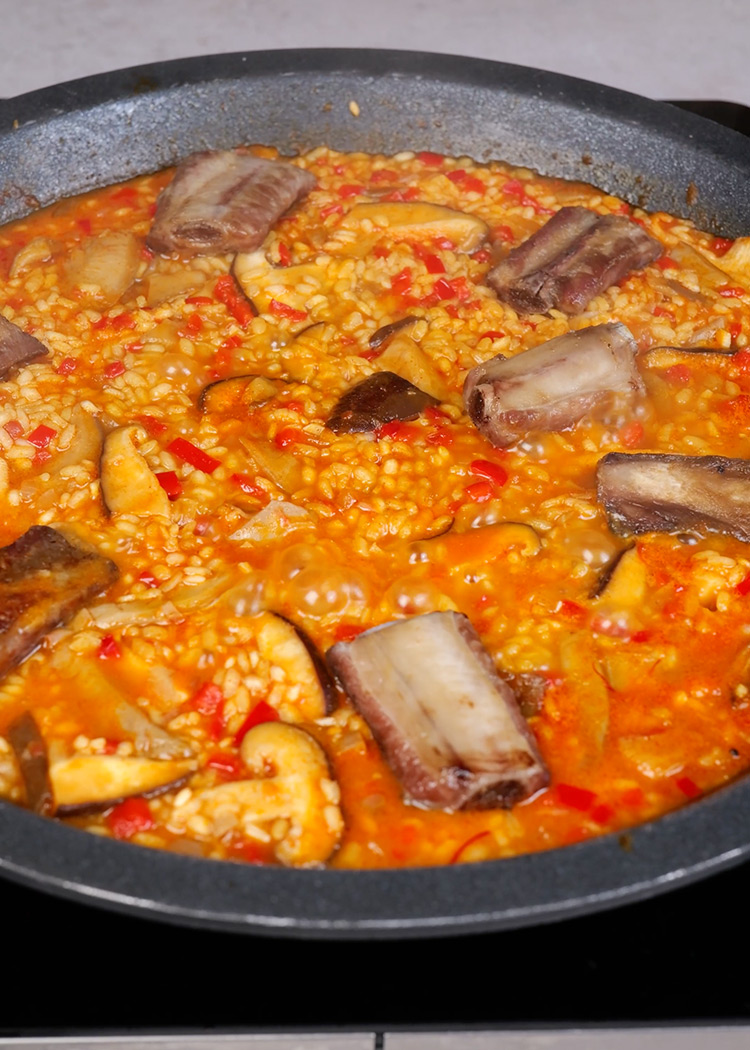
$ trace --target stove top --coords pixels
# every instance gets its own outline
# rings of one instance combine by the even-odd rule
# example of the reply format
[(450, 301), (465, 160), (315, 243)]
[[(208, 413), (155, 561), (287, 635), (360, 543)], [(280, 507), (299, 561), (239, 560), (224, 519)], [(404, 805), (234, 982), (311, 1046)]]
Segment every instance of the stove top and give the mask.
[[(426, 940), (347, 942), (275, 939), (175, 927), (55, 899), (10, 883), (0, 883), (10, 962), (0, 1018), (0, 1046), (74, 1046), (114, 1046), (124, 1050), (150, 1043), (145, 1033), (194, 1033), (188, 1041), (172, 1035), (152, 1044), (170, 1050), (227, 1046), (262, 1050), (313, 1047), (319, 1050), (454, 1050), (527, 1050), (609, 1050), (711, 1047), (721, 1050), (750, 1045), (750, 1027), (723, 1028), (707, 1033), (697, 1027), (750, 1022), (750, 987), (741, 953), (750, 933), (747, 905), (750, 862), (656, 899), (561, 923), (500, 933)], [(750, 109), (733, 103), (674, 102), (750, 135)], [(663, 1025), (691, 1025), (690, 1031), (575, 1032), (580, 1026)], [(424, 1034), (441, 1030), (462, 1031), (460, 1036)], [(60, 1042), (66, 1032), (76, 1034), (74, 1042)], [(244, 1033), (226, 1040), (219, 1033)], [(316, 1031), (338, 1035), (301, 1036)]]

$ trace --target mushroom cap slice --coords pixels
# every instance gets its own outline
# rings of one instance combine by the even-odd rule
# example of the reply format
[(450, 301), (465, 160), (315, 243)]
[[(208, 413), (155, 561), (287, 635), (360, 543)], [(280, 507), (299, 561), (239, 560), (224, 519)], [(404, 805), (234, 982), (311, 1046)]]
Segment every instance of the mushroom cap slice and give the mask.
[(145, 432), (137, 426), (127, 426), (115, 430), (108, 434), (104, 442), (100, 465), (100, 482), (103, 500), (110, 515), (156, 516), (166, 518), (170, 516), (168, 497), (136, 445), (146, 437)]
[(196, 769), (195, 761), (157, 760), (145, 757), (110, 755), (86, 755), (80, 754), (51, 763), (49, 773), (58, 815), (62, 816), (105, 809), (131, 796), (152, 796), (177, 786)]

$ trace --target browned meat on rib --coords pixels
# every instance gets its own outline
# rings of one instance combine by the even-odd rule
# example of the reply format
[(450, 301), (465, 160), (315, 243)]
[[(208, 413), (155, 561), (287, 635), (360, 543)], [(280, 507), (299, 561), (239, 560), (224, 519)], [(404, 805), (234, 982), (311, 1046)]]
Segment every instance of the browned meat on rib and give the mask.
[(160, 196), (154, 220), (146, 242), (156, 252), (178, 251), (183, 256), (251, 251), (259, 247), (277, 220), (317, 184), (313, 175), (289, 162), (267, 160), (245, 153), (230, 151), (208, 151), (191, 155), (178, 168), (173, 180)]
[(568, 314), (580, 313), (593, 298), (632, 272), (653, 262), (663, 252), (660, 243), (624, 216), (602, 216), (581, 207), (566, 207), (561, 209), (542, 227), (493, 268), (487, 279), (500, 298), (520, 313), (544, 313), (554, 308)]
[(68, 621), (87, 600), (105, 590), (118, 577), (118, 569), (110, 560), (70, 542), (57, 530), (44, 526), (34, 526), (13, 543), (0, 549), (0, 678), (31, 653), (51, 630)]
[(426, 806), (451, 809), (507, 807), (548, 785), (548, 774), (533, 737), (520, 712), (513, 690), (501, 679), (469, 620), (460, 613), (435, 612), (393, 622), (360, 634), (355, 640), (334, 645), (327, 658), (350, 698), (369, 725), (386, 758), (402, 782), (407, 799)]
[(619, 534), (639, 534), (652, 531), (663, 532), (693, 530), (728, 534), (750, 543), (750, 460), (711, 456), (686, 456), (674, 454), (634, 454), (610, 453), (600, 460), (597, 469), (598, 499), (604, 505), (611, 530)]
[(12, 370), (23, 366), (38, 357), (48, 354), (48, 349), (38, 340), (33, 336), (23, 331), (0, 314), (0, 380), (5, 379)]
[(560, 336), (506, 360), (501, 354), (468, 372), (464, 387), (464, 402), (471, 419), (488, 440), (498, 447), (507, 447), (532, 431), (559, 431), (569, 428), (594, 409), (619, 411), (643, 392), (643, 384), (635, 363), (637, 345), (626, 325), (617, 323), (595, 326)]
[(359, 383), (342, 396), (335, 406), (331, 417), (326, 424), (335, 433), (369, 432), (390, 421), (415, 419), (427, 406), (438, 404), (438, 400), (391, 371), (375, 373)]

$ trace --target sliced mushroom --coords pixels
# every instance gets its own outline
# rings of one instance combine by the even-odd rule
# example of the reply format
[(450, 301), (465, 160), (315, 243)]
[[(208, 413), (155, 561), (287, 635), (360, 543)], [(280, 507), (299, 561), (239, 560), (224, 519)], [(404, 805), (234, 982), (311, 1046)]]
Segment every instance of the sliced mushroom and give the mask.
[(369, 724), (388, 761), (400, 779), (408, 799), (422, 805), (450, 809), (510, 806), (547, 785), (549, 775), (510, 686), (501, 679), (468, 618), (455, 612), (434, 612), (387, 624), (362, 633), (352, 641), (336, 643), (326, 656), (351, 700)]
[(9, 276), (11, 280), (23, 275), (28, 271), (51, 259), (53, 251), (53, 243), (45, 237), (35, 237), (21, 248), (16, 254), (10, 269)]
[(608, 604), (619, 607), (640, 607), (646, 596), (647, 575), (645, 566), (634, 545), (620, 552), (610, 564), (602, 572), (591, 598), (606, 600)]
[(63, 285), (85, 304), (106, 308), (115, 305), (134, 281), (141, 261), (141, 243), (134, 234), (124, 231), (104, 232), (88, 239), (82, 246), (72, 252), (63, 269)]
[(154, 220), (147, 239), (149, 246), (156, 252), (178, 251), (182, 255), (217, 254), (252, 251), (260, 246), (277, 220), (317, 184), (312, 174), (286, 161), (267, 160), (245, 152), (225, 150), (194, 153), (180, 164), (171, 183), (160, 195)]
[(479, 430), (497, 447), (507, 447), (533, 431), (560, 431), (571, 427), (593, 410), (621, 409), (643, 393), (643, 384), (635, 363), (637, 345), (626, 325), (617, 323), (594, 326), (562, 335), (509, 359), (498, 356), (472, 369), (467, 375), (464, 387), (464, 400), (468, 413)]
[(306, 509), (285, 501), (273, 501), (256, 514), (247, 522), (228, 537), (236, 542), (249, 542), (262, 543), (279, 539), (298, 529), (313, 527), (314, 521)]
[(164, 761), (141, 757), (110, 755), (89, 755), (79, 754), (51, 763), (49, 771), (58, 817), (93, 812), (111, 807), (131, 796), (151, 797), (182, 785), (196, 769), (196, 762), (168, 760)]
[(411, 546), (412, 561), (430, 561), (447, 569), (458, 568), (471, 564), (490, 565), (503, 552), (515, 548), (524, 556), (533, 556), (541, 550), (541, 540), (533, 527), (524, 523), (510, 522), (498, 522), (459, 532), (450, 531), (433, 538), (414, 542)]
[(181, 269), (174, 272), (165, 272), (157, 270), (147, 274), (134, 288), (134, 292), (142, 294), (146, 297), (146, 305), (151, 308), (189, 294), (202, 286), (206, 281), (206, 274), (198, 270), (191, 270)]
[(277, 393), (277, 383), (260, 375), (244, 375), (216, 381), (203, 388), (198, 400), (198, 407), (203, 412), (209, 411), (241, 418), (246, 417), (251, 409), (272, 399)]
[(192, 817), (198, 814), (215, 826), (230, 827), (257, 836), (259, 831), (270, 841), (272, 836), (264, 828), (281, 828), (281, 835), (274, 839), (274, 853), (283, 864), (295, 866), (318, 865), (327, 860), (338, 846), (344, 827), (339, 801), (339, 788), (331, 774), (325, 753), (311, 735), (301, 728), (280, 722), (267, 722), (253, 727), (244, 737), (241, 747), (241, 757), (254, 778), (239, 780), (198, 792), (175, 812), (172, 822), (178, 827), (186, 826)]
[(13, 370), (20, 368), (37, 358), (49, 354), (48, 349), (38, 340), (33, 336), (23, 331), (0, 314), (0, 381), (5, 380)]
[(356, 204), (342, 219), (340, 225), (343, 229), (359, 229), (365, 221), (373, 227), (386, 229), (391, 240), (438, 237), (450, 239), (458, 251), (470, 253), (477, 249), (488, 236), (489, 229), (486, 223), (474, 215), (439, 205), (417, 201), (413, 202), (389, 202)]
[(340, 398), (334, 408), (333, 413), (326, 425), (335, 433), (370, 432), (391, 421), (415, 419), (428, 405), (438, 404), (437, 399), (393, 372), (385, 371), (375, 373), (359, 383)]
[(452, 402), (461, 405), (460, 395), (450, 391), (445, 378), (437, 369), (432, 360), (418, 344), (406, 334), (399, 334), (392, 340), (376, 362), (376, 367), (393, 373), (404, 379), (440, 402)]
[(95, 552), (68, 541), (60, 532), (45, 526), (34, 526), (12, 544), (0, 549), (0, 678), (30, 654), (51, 630), (67, 622), (89, 599), (103, 591), (114, 582), (119, 574), (114, 563)]
[(260, 656), (285, 672), (288, 683), (298, 687), (298, 696), (294, 703), (306, 721), (313, 721), (329, 713), (336, 706), (336, 688), (326, 665), (316, 646), (305, 632), (290, 621), (276, 613), (265, 612), (257, 620), (258, 627), (256, 640)]
[(581, 313), (591, 300), (634, 270), (648, 265), (662, 254), (662, 245), (625, 216), (603, 216), (581, 207), (564, 207), (527, 240), (513, 250), (488, 273), (487, 282), (497, 293), (500, 299), (522, 313), (544, 313), (554, 308), (569, 314)]
[(743, 283), (746, 287), (750, 287), (750, 237), (740, 237), (735, 240), (730, 248), (721, 258), (719, 268), (727, 273), (734, 279)]
[(303, 483), (303, 468), (301, 463), (291, 451), (279, 448), (270, 442), (262, 439), (252, 439), (240, 438), (241, 444), (251, 458), (259, 472), (271, 479), (281, 490), (290, 495), (302, 487)]
[(38, 814), (49, 816), (54, 812), (55, 804), (49, 772), (49, 760), (46, 744), (33, 715), (27, 710), (8, 727), (6, 735), (17, 758), (26, 793), (27, 806)]
[(661, 346), (652, 348), (642, 355), (640, 359), (647, 368), (666, 369), (678, 364), (694, 364), (696, 360), (710, 364), (720, 364), (732, 358), (736, 352), (735, 350), (723, 351), (718, 349), (697, 346), (693, 347), (676, 347)]
[(146, 438), (145, 432), (138, 426), (125, 426), (109, 432), (104, 442), (100, 467), (100, 482), (103, 500), (108, 513), (113, 516), (124, 515), (170, 517), (168, 496), (138, 449), (138, 443)]
[(55, 473), (71, 466), (78, 466), (87, 461), (97, 464), (100, 460), (103, 441), (103, 431), (99, 420), (84, 409), (80, 405), (76, 405), (72, 410), (70, 422), (74, 425), (74, 435), (70, 445), (59, 453), (55, 458), (51, 466)]
[(600, 460), (597, 469), (598, 499), (605, 507), (610, 527), (616, 534), (638, 534), (651, 531), (666, 532), (695, 530), (728, 534), (750, 543), (750, 460), (711, 456), (686, 456), (674, 454), (634, 454), (610, 453)]
[(378, 348), (385, 342), (398, 332), (405, 328), (410, 326), (417, 322), (420, 318), (410, 315), (383, 326), (376, 330), (369, 338), (368, 342), (370, 347), (374, 349)]

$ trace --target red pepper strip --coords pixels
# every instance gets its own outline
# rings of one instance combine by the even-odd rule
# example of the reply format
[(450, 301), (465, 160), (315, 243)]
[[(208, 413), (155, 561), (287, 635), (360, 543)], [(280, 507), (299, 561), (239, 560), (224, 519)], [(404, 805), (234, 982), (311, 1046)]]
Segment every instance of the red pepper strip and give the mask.
[(57, 431), (45, 425), (40, 425), (29, 434), (27, 440), (39, 449), (46, 448), (50, 442), (56, 435)]
[(130, 840), (136, 833), (151, 830), (155, 825), (148, 803), (143, 798), (130, 798), (115, 806), (107, 816), (106, 821), (109, 828), (115, 838), (121, 840)]
[(487, 460), (476, 460), (471, 462), (470, 467), (471, 473), (487, 479), (498, 486), (502, 486), (508, 481), (508, 475), (506, 470), (500, 465)]
[(256, 315), (253, 306), (238, 286), (235, 278), (231, 275), (222, 275), (217, 280), (214, 286), (214, 296), (225, 305), (229, 312), (242, 329), (246, 329)]
[(112, 635), (107, 635), (103, 637), (96, 654), (99, 659), (107, 660), (114, 659), (120, 659), (122, 655), (120, 647)]
[(587, 812), (593, 805), (596, 800), (596, 794), (589, 790), (572, 785), (562, 783), (557, 785), (557, 797), (561, 803), (577, 810)]
[(207, 767), (213, 769), (227, 777), (239, 777), (243, 770), (243, 765), (237, 756), (218, 751), (208, 758), (206, 763)]
[(375, 436), (376, 440), (380, 440), (384, 438), (407, 442), (415, 440), (423, 434), (422, 428), (413, 426), (409, 426), (396, 419), (379, 427), (375, 431)]
[(139, 581), (149, 588), (155, 588), (159, 586), (159, 581), (151, 571), (147, 570), (143, 570), (138, 577)]
[(168, 430), (168, 426), (164, 423), (151, 415), (144, 414), (136, 417), (146, 430), (150, 436), (155, 437), (164, 433)]
[(417, 159), (426, 166), (431, 167), (441, 167), (444, 161), (444, 156), (430, 151), (423, 151), (417, 154)]
[(734, 286), (725, 286), (718, 289), (719, 293), (722, 297), (733, 298), (741, 298), (745, 295), (745, 291), (743, 288)]
[(334, 637), (335, 642), (347, 642), (351, 641), (368, 628), (358, 625), (346, 624), (340, 624), (335, 628)]
[(577, 620), (583, 618), (586, 614), (586, 609), (578, 603), (564, 599), (559, 602), (558, 606), (554, 611), (558, 612), (567, 617)]
[(445, 267), (439, 257), (420, 244), (413, 244), (411, 246), (414, 253), (424, 264), (428, 272), (434, 274), (442, 274), (446, 272)]
[(246, 733), (255, 726), (264, 723), (278, 721), (280, 717), (277, 711), (265, 701), (260, 701), (252, 710), (241, 725), (234, 738), (234, 745), (239, 748)]
[(669, 256), (665, 255), (656, 260), (656, 264), (661, 270), (679, 268), (679, 264)]
[(23, 427), (18, 420), (12, 420), (4, 425), (4, 429), (14, 441), (23, 436)]
[(412, 282), (412, 274), (411, 269), (407, 267), (394, 276), (391, 280), (391, 288), (395, 293), (404, 295), (411, 288)]
[(366, 191), (364, 186), (355, 184), (345, 184), (340, 186), (337, 192), (340, 197), (344, 199), (365, 194)]
[(490, 835), (490, 832), (485, 830), (477, 833), (465, 841), (455, 852), (448, 863), (451, 865), (457, 863), (466, 849), (474, 843)]
[(471, 484), (463, 490), (466, 497), (475, 502), (486, 502), (494, 496), (495, 491), (493, 485), (486, 481), (482, 481)]
[(56, 369), (57, 374), (64, 375), (69, 375), (76, 371), (78, 364), (76, 359), (68, 357), (62, 360)]
[(115, 361), (106, 366), (103, 371), (104, 378), (114, 378), (121, 375), (126, 371), (125, 366), (122, 361)]
[(702, 794), (701, 790), (690, 777), (682, 777), (676, 780), (676, 785), (681, 792), (690, 799), (696, 798)]
[(644, 434), (644, 429), (641, 423), (637, 421), (631, 421), (621, 427), (618, 433), (618, 438), (621, 443), (627, 447), (635, 447), (642, 441)]
[(207, 474), (211, 474), (220, 464), (219, 460), (211, 456), (185, 438), (177, 437), (167, 446), (167, 450), (182, 461)]
[(692, 372), (688, 366), (681, 364), (677, 364), (666, 369), (665, 375), (670, 381), (682, 384), (690, 382)]
[(167, 471), (163, 472), (159, 472), (155, 474), (156, 479), (167, 495), (169, 500), (173, 501), (180, 497), (182, 493), (182, 485), (177, 475), (174, 471)]
[(301, 431), (292, 427), (283, 428), (275, 437), (274, 441), (277, 447), (284, 449), (294, 444), (302, 443), (306, 443), (308, 440), (307, 436)]
[(249, 475), (241, 473), (236, 473), (231, 476), (230, 480), (240, 488), (245, 493), (258, 499), (265, 500), (268, 498), (268, 494), (262, 488), (258, 486), (253, 478)]
[(750, 572), (735, 586), (735, 592), (742, 596), (744, 596), (750, 593)]
[(273, 315), (286, 318), (295, 321), (302, 321), (306, 319), (308, 315), (305, 311), (301, 311), (279, 301), (272, 299), (269, 304), (269, 310)]
[(196, 305), (213, 305), (214, 301), (213, 299), (207, 296), (199, 295), (190, 296), (185, 299), (185, 304)]
[(288, 246), (281, 241), (278, 246), (278, 253), (280, 265), (286, 267), (291, 264), (292, 258), (290, 250)]

